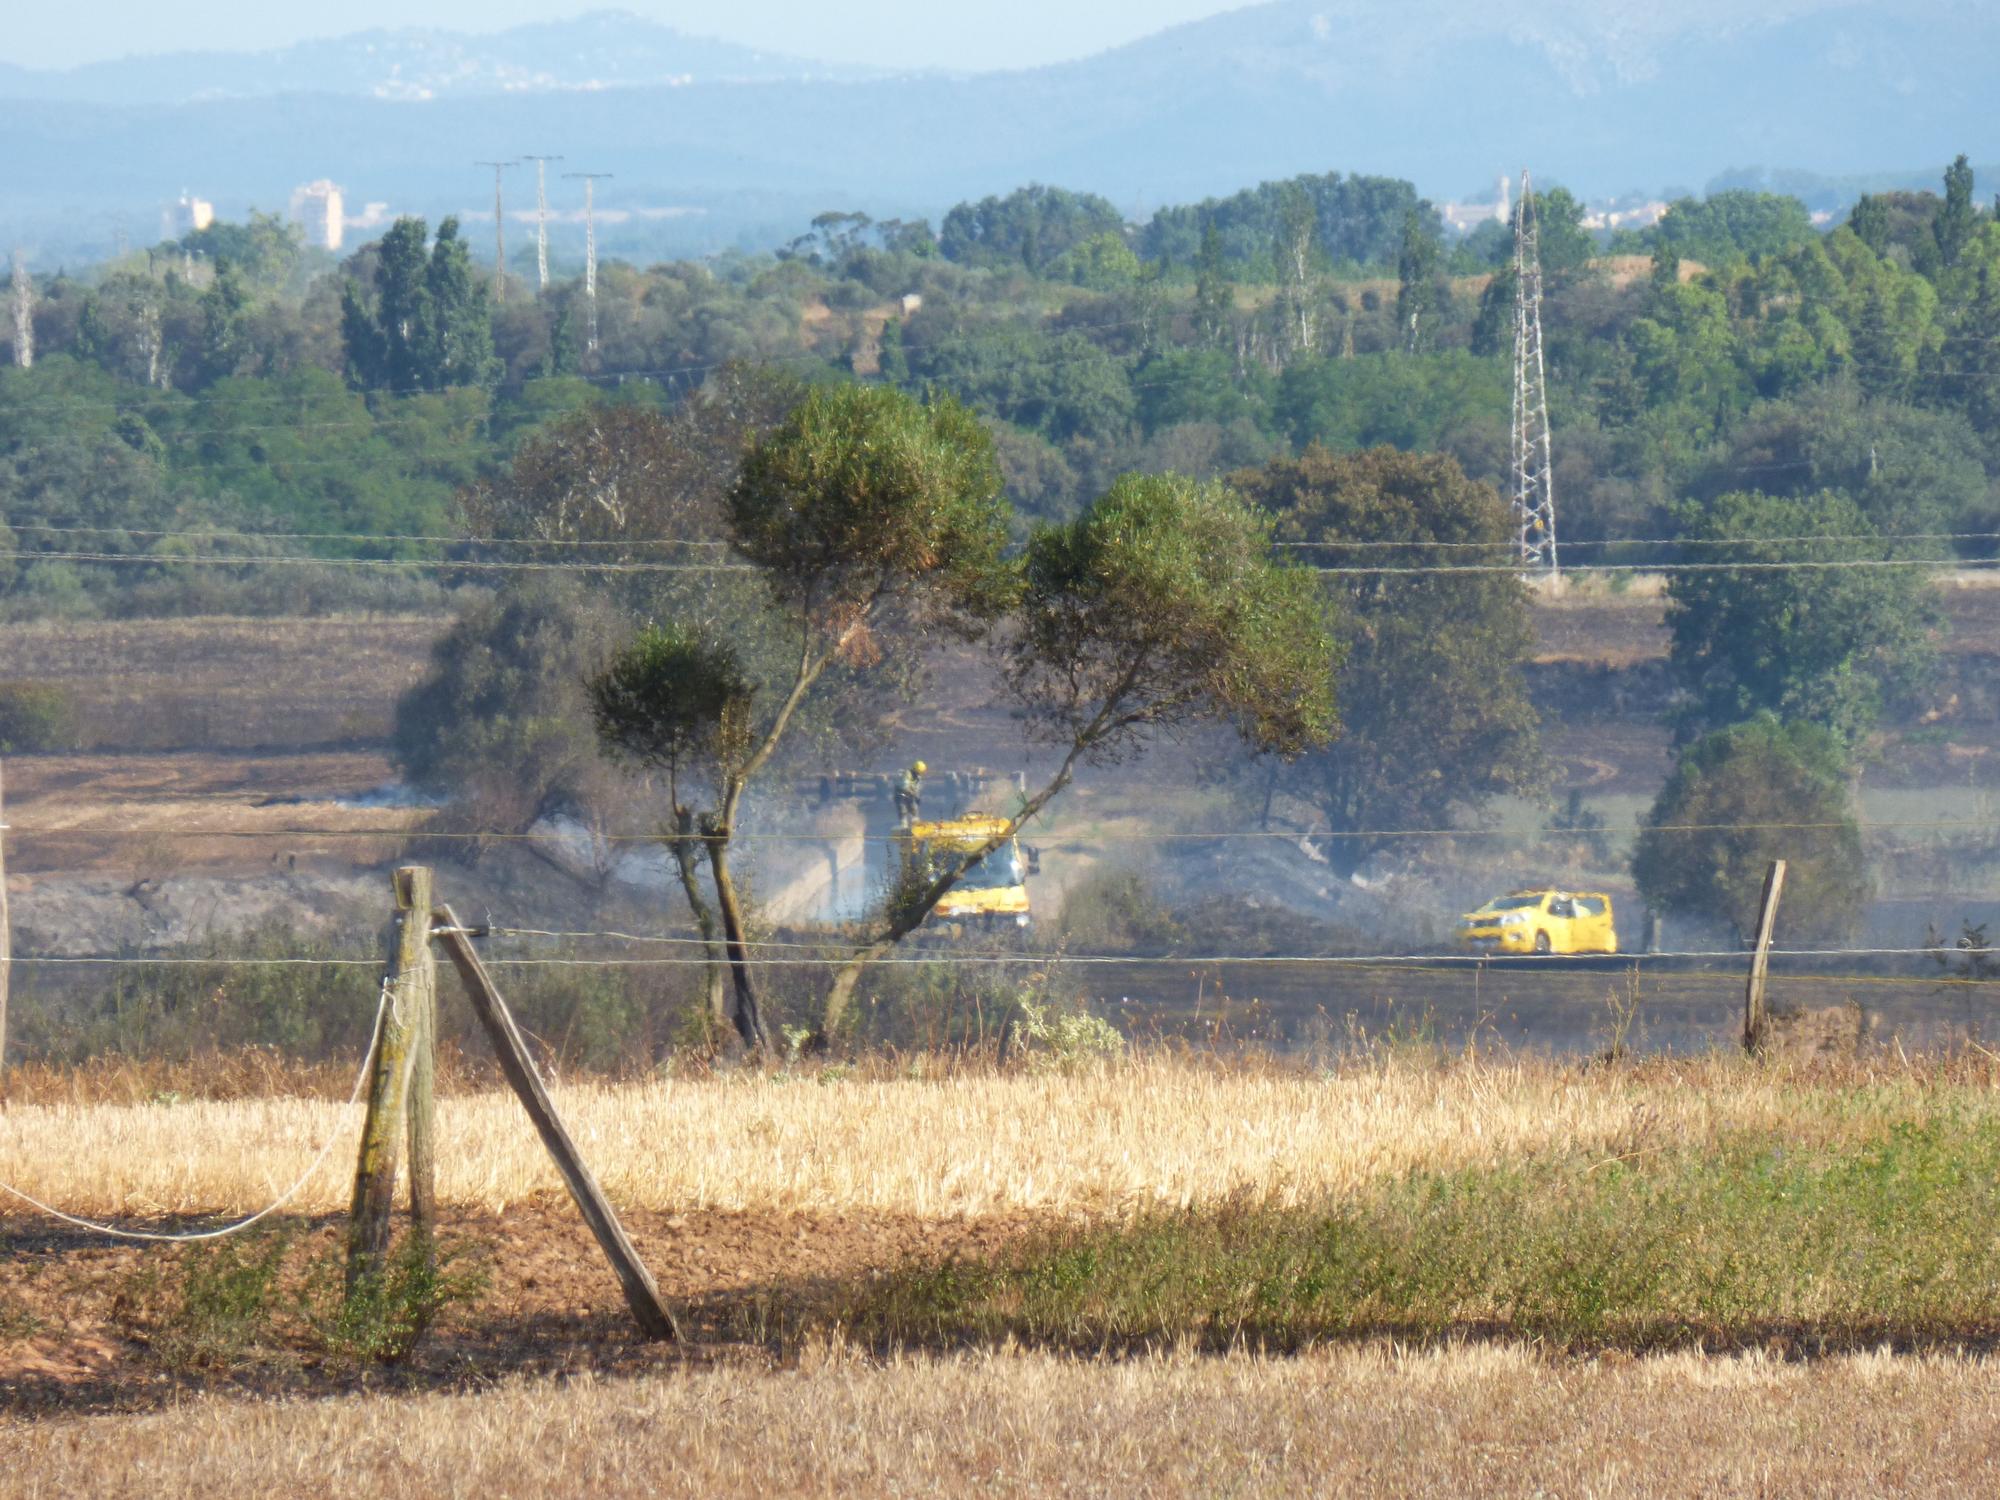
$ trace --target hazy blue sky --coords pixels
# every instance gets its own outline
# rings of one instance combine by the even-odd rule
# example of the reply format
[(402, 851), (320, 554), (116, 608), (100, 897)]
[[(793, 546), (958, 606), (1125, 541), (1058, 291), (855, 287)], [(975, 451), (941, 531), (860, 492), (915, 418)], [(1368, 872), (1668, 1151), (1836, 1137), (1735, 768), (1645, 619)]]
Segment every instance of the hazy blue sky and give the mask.
[(544, 0), (342, 0), (337, 4), (272, 5), (268, 0), (203, 0), (194, 6), (164, 7), (155, 0), (76, 0), (66, 5), (20, 5), (7, 27), (0, 60), (33, 67), (55, 67), (134, 53), (196, 49), (255, 50), (378, 26), (434, 26), (465, 30), (492, 30), (527, 21), (554, 19), (597, 8), (628, 9), (689, 31), (827, 60), (963, 68), (1019, 66), (1085, 55), (1187, 20), (1238, 8), (1243, 0), (936, 0), (632, 0), (611, 4), (562, 4)]

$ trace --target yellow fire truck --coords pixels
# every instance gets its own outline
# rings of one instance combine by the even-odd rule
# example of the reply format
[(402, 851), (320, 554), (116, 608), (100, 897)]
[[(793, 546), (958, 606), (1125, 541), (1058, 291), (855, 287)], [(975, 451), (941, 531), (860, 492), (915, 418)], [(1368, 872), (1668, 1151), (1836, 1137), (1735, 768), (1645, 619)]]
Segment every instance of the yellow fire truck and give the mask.
[[(1037, 864), (1031, 851), (1025, 858), (1017, 839), (1009, 837), (966, 870), (932, 912), (930, 922), (974, 927), (1028, 927), (1032, 920), (1026, 880)], [(958, 818), (911, 822), (896, 828), (895, 841), (907, 875), (917, 878), (936, 875), (949, 864), (985, 846), (1007, 827), (1008, 819), (974, 811)]]

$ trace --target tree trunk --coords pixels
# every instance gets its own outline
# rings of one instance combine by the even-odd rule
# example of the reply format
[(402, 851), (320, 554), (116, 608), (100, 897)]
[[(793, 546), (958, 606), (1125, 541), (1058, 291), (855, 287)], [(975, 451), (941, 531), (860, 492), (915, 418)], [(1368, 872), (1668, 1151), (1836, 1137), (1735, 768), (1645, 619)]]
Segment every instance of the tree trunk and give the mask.
[(701, 937), (706, 964), (704, 975), (706, 1010), (712, 1030), (727, 1027), (731, 1023), (725, 953), (719, 938), (714, 909), (701, 893), (697, 872), (699, 843), (694, 835), (692, 813), (683, 808), (675, 808), (676, 833), (669, 842), (683, 891)]
[(754, 1050), (764, 1049), (769, 1043), (749, 963), (748, 943), (738, 897), (729, 868), (727, 836), (712, 836), (707, 843), (710, 866), (722, 919), (728, 963), (734, 990), (733, 1022), (745, 1045)]

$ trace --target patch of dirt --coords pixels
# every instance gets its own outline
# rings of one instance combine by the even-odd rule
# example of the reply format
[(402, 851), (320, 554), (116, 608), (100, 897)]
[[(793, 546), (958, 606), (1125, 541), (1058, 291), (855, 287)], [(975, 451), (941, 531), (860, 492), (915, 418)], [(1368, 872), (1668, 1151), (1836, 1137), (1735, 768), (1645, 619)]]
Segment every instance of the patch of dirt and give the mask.
[[(476, 1302), (450, 1310), (408, 1363), (392, 1370), (355, 1371), (303, 1350), (264, 1351), (234, 1368), (198, 1376), (170, 1372), (149, 1349), (143, 1290), (149, 1277), (168, 1278), (181, 1251), (174, 1247), (108, 1243), (101, 1237), (20, 1217), (0, 1217), (0, 1411), (135, 1410), (165, 1405), (195, 1389), (233, 1390), (246, 1394), (327, 1394), (362, 1385), (453, 1388), (480, 1385), (511, 1374), (583, 1371), (625, 1373), (693, 1360), (774, 1357), (758, 1342), (763, 1310), (780, 1296), (793, 1316), (871, 1274), (959, 1257), (988, 1255), (1054, 1222), (1028, 1214), (957, 1220), (930, 1220), (895, 1214), (628, 1212), (621, 1217), (688, 1339), (681, 1346), (648, 1343), (638, 1335), (606, 1261), (570, 1201), (554, 1198), (523, 1203), (497, 1215), (444, 1208), (439, 1239), (483, 1265), (489, 1282)], [(338, 1255), (345, 1231), (344, 1217), (326, 1217), (287, 1226), (304, 1241), (293, 1261)]]
[(302, 859), (331, 855), (350, 865), (369, 865), (393, 854), (403, 831), (423, 817), (422, 808), (354, 806), (350, 801), (393, 780), (393, 767), (379, 751), (287, 754), (178, 753), (9, 757), (7, 766), (10, 874), (106, 872), (132, 883), (205, 868), (266, 874), (294, 869)]

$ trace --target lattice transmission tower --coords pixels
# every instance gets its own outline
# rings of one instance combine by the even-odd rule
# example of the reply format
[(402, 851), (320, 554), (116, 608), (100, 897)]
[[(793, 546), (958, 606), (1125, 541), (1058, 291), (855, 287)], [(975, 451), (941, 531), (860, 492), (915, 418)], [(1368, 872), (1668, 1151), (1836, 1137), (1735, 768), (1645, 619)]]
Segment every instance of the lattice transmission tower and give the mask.
[(492, 168), (494, 172), (494, 217), (496, 241), (496, 258), (494, 276), (494, 294), (496, 303), (505, 301), (505, 249), (502, 180), (504, 171), (518, 165), (518, 161), (479, 161), (473, 165)]
[(578, 172), (564, 174), (566, 179), (582, 179), (585, 183), (585, 217), (586, 237), (585, 292), (587, 324), (586, 335), (586, 346), (588, 354), (595, 355), (599, 348), (596, 285), (597, 258), (594, 225), (594, 180), (612, 177), (612, 173), (596, 173)]
[(1524, 565), (1558, 570), (1551, 436), (1548, 414), (1542, 319), (1543, 280), (1539, 257), (1537, 215), (1530, 174), (1523, 171), (1515, 227), (1515, 349), (1511, 460), (1512, 502), (1517, 528), (1519, 559)]
[(535, 162), (536, 172), (537, 247), (538, 292), (546, 295), (549, 285), (548, 245), (547, 236), (548, 207), (546, 193), (546, 164), (551, 161), (562, 161), (561, 155), (540, 155), (528, 154), (523, 159)]

